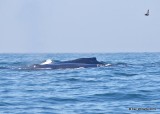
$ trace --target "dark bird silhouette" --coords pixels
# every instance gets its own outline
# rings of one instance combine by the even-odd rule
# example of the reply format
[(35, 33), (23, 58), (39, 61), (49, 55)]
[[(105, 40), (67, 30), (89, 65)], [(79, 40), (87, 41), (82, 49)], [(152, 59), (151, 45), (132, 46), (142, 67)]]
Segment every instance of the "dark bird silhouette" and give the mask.
[(149, 16), (149, 9), (148, 9), (146, 14), (145, 15), (145, 16)]

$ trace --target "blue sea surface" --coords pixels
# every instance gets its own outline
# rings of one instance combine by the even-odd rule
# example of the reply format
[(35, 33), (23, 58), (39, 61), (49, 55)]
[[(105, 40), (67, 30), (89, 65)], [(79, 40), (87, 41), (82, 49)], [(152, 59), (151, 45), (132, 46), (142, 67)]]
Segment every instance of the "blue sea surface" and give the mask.
[[(83, 53), (64, 53), (47, 54), (0, 54), (0, 114), (135, 114), (139, 113), (146, 114), (148, 113), (153, 114), (160, 114), (160, 53)], [(21, 68), (29, 66), (33, 64), (41, 63), (43, 61), (47, 59), (58, 60), (70, 60), (83, 57), (96, 57), (98, 61), (103, 61), (108, 64), (110, 64), (109, 66), (105, 66), (93, 68), (66, 69), (44, 70), (26, 70)]]

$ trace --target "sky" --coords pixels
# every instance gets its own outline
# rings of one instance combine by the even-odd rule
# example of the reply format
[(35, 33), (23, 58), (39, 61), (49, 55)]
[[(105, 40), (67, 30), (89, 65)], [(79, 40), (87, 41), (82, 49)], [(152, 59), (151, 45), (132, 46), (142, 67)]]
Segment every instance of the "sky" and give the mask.
[[(160, 0), (0, 0), (0, 53), (72, 53), (76, 52), (81, 53), (88, 53), (92, 52), (95, 53), (118, 52), (160, 52), (160, 10), (159, 3), (160, 5)], [(144, 16), (148, 9), (150, 10), (150, 16)]]

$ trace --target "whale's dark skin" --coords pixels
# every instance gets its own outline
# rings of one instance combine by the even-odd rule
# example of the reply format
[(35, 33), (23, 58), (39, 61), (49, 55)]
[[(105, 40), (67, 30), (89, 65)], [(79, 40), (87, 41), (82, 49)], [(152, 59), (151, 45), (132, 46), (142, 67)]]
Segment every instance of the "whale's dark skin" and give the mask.
[(98, 60), (94, 57), (90, 58), (81, 58), (73, 60), (58, 62), (50, 64), (45, 64), (43, 65), (39, 64), (35, 64), (30, 67), (33, 69), (59, 69), (74, 68), (79, 68), (84, 67), (82, 68), (96, 67), (104, 65), (104, 63), (102, 62), (96, 61)]

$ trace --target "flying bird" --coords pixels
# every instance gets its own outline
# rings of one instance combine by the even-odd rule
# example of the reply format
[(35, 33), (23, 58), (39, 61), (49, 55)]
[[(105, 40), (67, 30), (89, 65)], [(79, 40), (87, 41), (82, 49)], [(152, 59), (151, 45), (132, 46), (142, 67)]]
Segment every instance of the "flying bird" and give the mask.
[(148, 9), (146, 14), (145, 15), (145, 16), (149, 16), (149, 9)]

